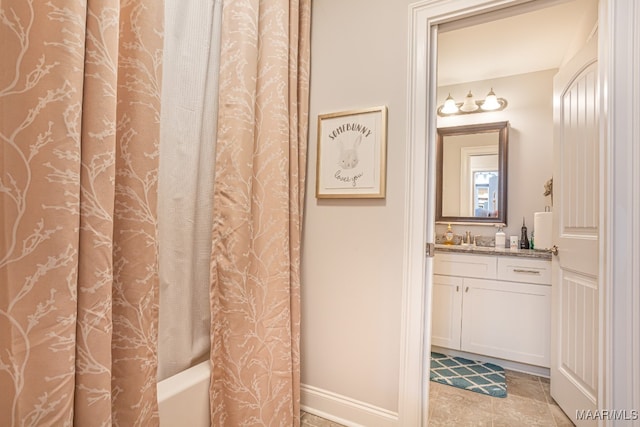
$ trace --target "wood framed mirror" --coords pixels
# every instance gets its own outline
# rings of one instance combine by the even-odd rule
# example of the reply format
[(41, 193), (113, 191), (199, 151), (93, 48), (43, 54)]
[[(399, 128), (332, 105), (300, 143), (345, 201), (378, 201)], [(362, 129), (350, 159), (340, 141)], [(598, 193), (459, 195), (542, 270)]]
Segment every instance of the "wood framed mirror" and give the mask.
[(508, 134), (509, 123), (504, 121), (490, 123), (438, 128), (437, 148), (436, 223), (506, 224), (507, 218)]

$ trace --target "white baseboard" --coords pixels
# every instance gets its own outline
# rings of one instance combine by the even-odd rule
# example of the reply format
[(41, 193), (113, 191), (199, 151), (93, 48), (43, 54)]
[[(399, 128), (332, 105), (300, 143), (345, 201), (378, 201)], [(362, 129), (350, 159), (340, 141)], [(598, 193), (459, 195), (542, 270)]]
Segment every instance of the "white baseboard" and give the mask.
[(432, 345), (432, 351), (433, 351), (451, 356), (465, 358), (482, 362), (486, 362), (496, 364), (506, 369), (530, 374), (542, 377), (549, 378), (550, 376), (550, 369), (547, 367), (536, 366), (487, 356), (450, 349)]
[(384, 409), (332, 392), (308, 385), (301, 384), (301, 409), (306, 412), (343, 425), (349, 427), (398, 427), (398, 413)]

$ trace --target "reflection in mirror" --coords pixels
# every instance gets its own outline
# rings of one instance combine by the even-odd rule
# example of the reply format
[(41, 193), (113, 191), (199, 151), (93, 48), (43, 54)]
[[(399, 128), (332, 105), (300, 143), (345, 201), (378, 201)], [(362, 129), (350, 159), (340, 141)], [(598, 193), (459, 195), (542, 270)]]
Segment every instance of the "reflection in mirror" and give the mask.
[(508, 122), (498, 122), (478, 125), (438, 128), (438, 145), (436, 221), (451, 223), (459, 222), (480, 223), (499, 223), (506, 224), (506, 186)]

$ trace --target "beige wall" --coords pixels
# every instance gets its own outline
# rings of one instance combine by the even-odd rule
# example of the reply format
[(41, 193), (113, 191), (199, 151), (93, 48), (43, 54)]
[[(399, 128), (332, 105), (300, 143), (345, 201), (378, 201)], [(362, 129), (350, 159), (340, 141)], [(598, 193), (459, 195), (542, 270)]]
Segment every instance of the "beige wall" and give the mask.
[[(445, 127), (487, 122), (510, 121), (509, 135), (508, 212), (507, 226), (504, 230), (507, 235), (520, 235), (523, 216), (530, 233), (533, 228), (533, 213), (539, 211), (544, 211), (545, 205), (550, 204), (550, 198), (543, 196), (545, 182), (552, 176), (553, 124), (553, 77), (557, 71), (555, 69), (489, 80), (442, 87), (438, 91), (438, 103), (442, 104), (449, 93), (460, 102), (470, 89), (477, 98), (483, 97), (493, 87), (497, 96), (506, 98), (509, 106), (503, 111), (447, 117), (438, 117), (438, 127)], [(473, 234), (494, 235), (497, 230), (490, 226), (459, 226), (453, 225), (455, 234), (463, 234), (469, 229)], [(446, 225), (437, 225), (436, 231), (439, 235), (445, 232)]]
[[(302, 269), (302, 383), (392, 411), (397, 411), (399, 371), (400, 320), (405, 187), (404, 172), (406, 150), (407, 30), (408, 6), (412, 1), (364, 0), (337, 1), (314, 0), (312, 12), (312, 41), (310, 126), (307, 189), (304, 226)], [(388, 106), (387, 197), (382, 200), (315, 199), (317, 118), (319, 114), (381, 105)]]
[[(362, 0), (339, 1), (315, 0), (312, 7), (312, 46), (310, 124), (307, 191), (305, 205), (302, 263), (302, 384), (395, 413), (398, 407), (399, 356), (403, 262), (404, 203), (406, 194), (405, 167), (407, 148), (407, 72), (408, 6), (414, 1)], [(317, 118), (319, 114), (381, 105), (388, 106), (387, 196), (384, 200), (315, 199)], [(534, 211), (544, 209), (543, 185), (551, 173), (550, 152), (545, 151), (552, 138), (551, 107), (551, 80), (553, 70), (517, 77), (464, 85), (460, 89), (462, 97), (470, 89), (479, 94), (485, 94), (493, 83), (497, 94), (509, 99), (508, 109), (491, 116), (491, 121), (509, 120), (511, 124), (510, 159), (511, 165), (509, 177), (509, 226), (506, 233), (518, 232), (523, 214), (531, 226)], [(480, 227), (482, 234), (495, 233), (494, 228)], [(453, 227), (462, 233), (466, 228)]]

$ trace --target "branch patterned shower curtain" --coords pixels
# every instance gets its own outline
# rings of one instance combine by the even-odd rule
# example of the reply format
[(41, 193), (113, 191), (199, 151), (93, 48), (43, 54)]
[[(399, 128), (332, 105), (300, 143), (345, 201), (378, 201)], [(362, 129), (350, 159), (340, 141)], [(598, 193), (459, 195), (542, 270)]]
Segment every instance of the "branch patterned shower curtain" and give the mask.
[[(158, 423), (156, 398), (158, 303), (157, 196), (163, 18), (162, 1), (122, 0), (37, 2), (33, 0), (1, 0), (0, 11), (0, 425), (152, 426)], [(220, 81), (211, 263), (211, 425), (299, 425), (300, 371), (299, 340), (300, 304), (300, 242), (307, 135), (310, 0), (225, 0), (223, 6), (220, 64)]]
[(211, 408), (213, 426), (267, 425), (299, 425), (300, 349), (300, 248), (308, 121), (310, 0), (226, 0), (223, 10), (220, 61), (218, 131), (214, 193), (213, 253), (211, 266), (212, 346)]
[(0, 9), (0, 426), (111, 426), (157, 426), (156, 393), (157, 287), (156, 210), (163, 10), (161, 1), (125, 0), (62, 0), (51, 2), (28, 0), (1, 0)]

